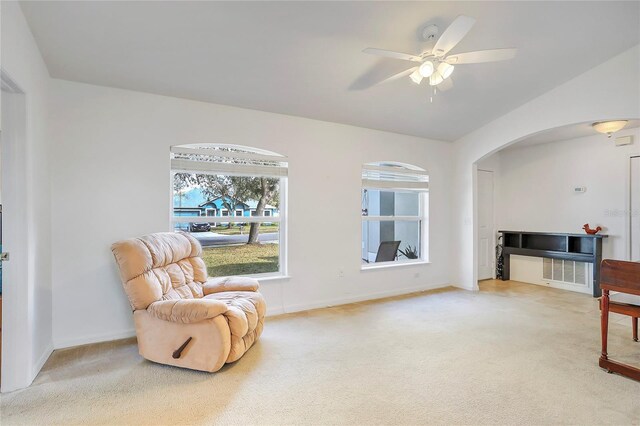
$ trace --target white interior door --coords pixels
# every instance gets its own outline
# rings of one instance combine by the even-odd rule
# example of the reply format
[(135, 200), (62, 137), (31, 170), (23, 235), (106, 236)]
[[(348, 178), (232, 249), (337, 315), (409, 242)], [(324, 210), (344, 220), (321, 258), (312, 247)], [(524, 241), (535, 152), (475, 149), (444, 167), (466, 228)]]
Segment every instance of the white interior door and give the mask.
[(2, 128), (0, 144), (2, 145), (1, 169), (2, 199), (2, 251), (10, 252), (11, 260), (2, 264), (2, 316), (1, 375), (0, 388), (2, 392), (6, 392), (29, 386), (37, 373), (33, 360), (33, 339), (36, 331), (33, 326), (34, 310), (32, 279), (29, 273), (28, 221), (24, 212), (28, 210), (27, 187), (27, 120), (26, 95), (0, 69), (1, 117)]
[(494, 277), (494, 252), (493, 248), (494, 232), (494, 200), (493, 196), (494, 190), (493, 171), (478, 170), (478, 263), (478, 279), (489, 279)]
[(630, 204), (631, 208), (631, 239), (631, 261), (640, 261), (640, 156), (631, 158), (631, 190), (630, 194), (631, 200)]

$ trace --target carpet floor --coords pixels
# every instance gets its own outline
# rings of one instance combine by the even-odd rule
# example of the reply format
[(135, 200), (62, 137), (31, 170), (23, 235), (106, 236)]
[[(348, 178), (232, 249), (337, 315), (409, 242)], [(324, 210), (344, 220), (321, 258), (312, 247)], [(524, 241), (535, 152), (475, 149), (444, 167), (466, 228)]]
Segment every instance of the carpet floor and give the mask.
[[(134, 339), (84, 346), (55, 352), (30, 388), (1, 396), (1, 425), (85, 424), (138, 425), (191, 424), (318, 424), (409, 424), (640, 424), (640, 382), (604, 372), (597, 365), (600, 343), (598, 301), (586, 295), (514, 282), (489, 281), (482, 283), (480, 292), (468, 292), (452, 288), (268, 318), (262, 338), (242, 359), (213, 375), (155, 364), (139, 358)], [(632, 342), (630, 317), (615, 316), (611, 323), (610, 350), (612, 358), (640, 365), (640, 343)]]

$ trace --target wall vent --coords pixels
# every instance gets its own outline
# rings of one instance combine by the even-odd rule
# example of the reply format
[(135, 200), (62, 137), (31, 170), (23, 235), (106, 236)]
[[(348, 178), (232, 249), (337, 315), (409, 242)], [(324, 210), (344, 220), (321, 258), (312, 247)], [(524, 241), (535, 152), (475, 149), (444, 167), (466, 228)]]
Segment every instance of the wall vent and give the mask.
[(588, 270), (589, 264), (588, 263), (565, 260), (543, 258), (543, 279), (546, 280), (576, 285), (588, 286), (589, 268)]

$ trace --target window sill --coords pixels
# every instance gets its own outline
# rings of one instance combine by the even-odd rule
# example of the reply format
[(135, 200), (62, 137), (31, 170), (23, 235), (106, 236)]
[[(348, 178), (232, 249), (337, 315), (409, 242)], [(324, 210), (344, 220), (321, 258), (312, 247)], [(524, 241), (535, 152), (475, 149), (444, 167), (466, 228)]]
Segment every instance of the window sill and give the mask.
[(248, 277), (254, 278), (260, 282), (260, 283), (267, 282), (282, 280), (287, 280), (291, 278), (289, 275), (273, 275), (271, 276), (250, 276)]
[(420, 261), (406, 262), (381, 262), (377, 264), (361, 265), (361, 271), (375, 270), (382, 269), (401, 267), (409, 266), (424, 265), (430, 264), (431, 262), (424, 260), (418, 260)]

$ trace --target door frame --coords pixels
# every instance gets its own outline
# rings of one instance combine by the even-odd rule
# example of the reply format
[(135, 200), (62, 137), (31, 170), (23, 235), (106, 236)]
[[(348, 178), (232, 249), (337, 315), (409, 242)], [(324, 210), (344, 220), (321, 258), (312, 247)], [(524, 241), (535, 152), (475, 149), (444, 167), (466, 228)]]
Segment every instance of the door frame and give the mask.
[(479, 173), (483, 172), (487, 173), (491, 173), (492, 179), (492, 194), (491, 199), (492, 207), (491, 230), (490, 246), (488, 248), (489, 252), (489, 256), (491, 259), (491, 249), (496, 247), (495, 219), (495, 171), (477, 168), (476, 173), (476, 180), (477, 206), (476, 210), (477, 220), (477, 233), (476, 250), (479, 251), (475, 261), (477, 266), (477, 281), (488, 279), (495, 279), (495, 260), (492, 262), (493, 266), (491, 274), (489, 278), (480, 278), (480, 271), (479, 267), (480, 253), (479, 247), (480, 237), (480, 225), (479, 221), (480, 215), (480, 207), (479, 192), (480, 182)]
[(0, 101), (4, 104), (1, 111), (0, 132), (2, 153), (1, 158), (3, 217), (3, 250), (10, 253), (10, 260), (3, 264), (2, 357), (0, 384), (0, 391), (5, 392), (26, 387), (30, 385), (38, 371), (34, 371), (35, 362), (32, 358), (33, 336), (33, 295), (32, 277), (29, 271), (28, 225), (29, 221), (28, 166), (27, 162), (28, 148), (28, 132), (27, 95), (20, 87), (4, 70), (0, 69), (1, 96)]

